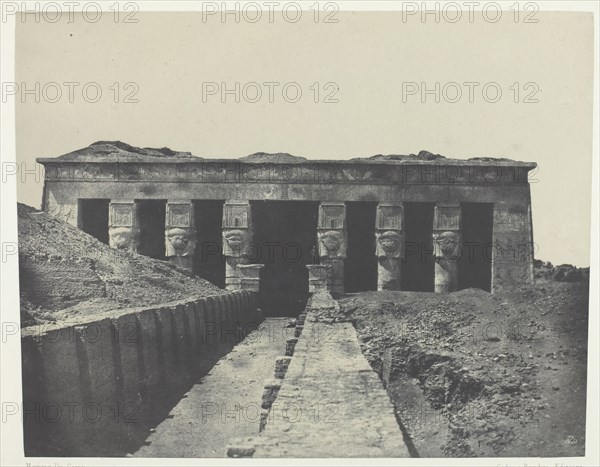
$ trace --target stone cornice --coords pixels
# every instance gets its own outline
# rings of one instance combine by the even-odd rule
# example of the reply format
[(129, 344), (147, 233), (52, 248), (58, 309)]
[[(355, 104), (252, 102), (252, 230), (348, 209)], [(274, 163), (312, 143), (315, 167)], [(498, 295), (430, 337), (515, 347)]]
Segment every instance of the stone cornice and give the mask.
[(153, 164), (159, 165), (172, 164), (182, 164), (205, 165), (213, 164), (244, 165), (263, 165), (292, 166), (321, 164), (351, 166), (410, 166), (487, 167), (521, 167), (530, 170), (538, 166), (536, 162), (515, 161), (506, 159), (476, 158), (462, 160), (458, 159), (442, 159), (430, 161), (416, 160), (381, 160), (364, 158), (358, 159), (306, 159), (300, 158), (298, 162), (260, 161), (230, 158), (232, 159), (216, 158), (212, 159), (196, 157), (188, 158), (179, 158), (175, 157), (162, 159), (151, 157), (141, 157), (133, 160), (117, 156), (105, 156), (100, 159), (95, 156), (81, 156), (76, 159), (46, 158), (36, 158), (37, 162), (43, 165), (53, 164), (57, 165), (80, 164)]
[(408, 164), (398, 165), (328, 161), (293, 164), (256, 164), (237, 161), (211, 161), (176, 163), (172, 161), (160, 163), (118, 162), (58, 162), (53, 160), (45, 163), (45, 181), (116, 182), (236, 183), (329, 184), (354, 184), (387, 185), (413, 184), (428, 185), (479, 185), (524, 184), (528, 183), (528, 172), (536, 165), (496, 165)]
[(168, 149), (135, 148), (120, 142), (98, 142), (86, 148), (55, 158), (40, 158), (36, 160), (45, 167), (45, 180), (50, 181), (164, 182), (321, 184), (331, 183), (387, 185), (410, 184), (423, 184), (427, 185), (446, 184), (459, 185), (528, 184), (528, 172), (536, 167), (535, 163), (490, 158), (450, 159), (424, 151), (407, 156), (393, 155), (341, 160), (312, 160), (283, 153), (272, 154), (258, 153), (238, 159), (206, 159)]

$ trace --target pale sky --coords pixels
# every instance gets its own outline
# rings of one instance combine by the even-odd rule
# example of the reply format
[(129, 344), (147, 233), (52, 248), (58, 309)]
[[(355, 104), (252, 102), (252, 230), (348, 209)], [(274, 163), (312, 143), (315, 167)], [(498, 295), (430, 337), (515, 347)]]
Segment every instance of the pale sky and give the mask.
[[(344, 159), (383, 153), (408, 154), (424, 149), (453, 158), (481, 156), (503, 157), (539, 163), (532, 190), (534, 240), (538, 246), (537, 258), (582, 266), (589, 265), (592, 129), (593, 15), (582, 13), (537, 13), (538, 24), (516, 22), (509, 16), (494, 24), (481, 20), (452, 23), (403, 19), (400, 13), (337, 13), (338, 24), (315, 22), (308, 11), (295, 25), (276, 16), (273, 24), (264, 19), (254, 24), (210, 17), (204, 22), (201, 13), (137, 13), (138, 23), (116, 23), (107, 12), (96, 24), (75, 16), (74, 22), (17, 22), (16, 81), (33, 90), (37, 81), (42, 89), (49, 82), (61, 83), (62, 96), (56, 103), (18, 94), (17, 109), (17, 158), (30, 170), (36, 157), (55, 157), (101, 140), (120, 140), (139, 147), (168, 147), (206, 157), (230, 158), (257, 152), (286, 152), (311, 159)], [(220, 94), (203, 97), (203, 83), (259, 84), (264, 96), (254, 104), (255, 87), (246, 87), (248, 100), (221, 102)], [(436, 84), (459, 83), (464, 95), (455, 103), (447, 102), (455, 97), (455, 88), (447, 87), (447, 101), (428, 95), (424, 104), (419, 93), (403, 97), (403, 83), (424, 83), (433, 90)], [(40, 207), (42, 182), (29, 175), (19, 186), (18, 201)], [(103, 93), (98, 103), (85, 102), (81, 90), (85, 83), (97, 83)], [(298, 83), (303, 94), (297, 103), (286, 102), (281, 93), (285, 83)], [(499, 86), (503, 94), (497, 103), (487, 102), (481, 92), (486, 82), (490, 100)], [(334, 87), (324, 85), (331, 82), (339, 87), (332, 103), (323, 102)], [(123, 102), (127, 94), (136, 89), (137, 104)], [(77, 82), (72, 103), (65, 82)], [(277, 82), (272, 103), (265, 82)], [(465, 82), (477, 83), (471, 103)], [(55, 89), (46, 86), (47, 98), (55, 100)], [(114, 100), (114, 82), (120, 89), (117, 104)], [(320, 83), (316, 103), (313, 83)], [(294, 89), (289, 87), (287, 97), (294, 98)]]

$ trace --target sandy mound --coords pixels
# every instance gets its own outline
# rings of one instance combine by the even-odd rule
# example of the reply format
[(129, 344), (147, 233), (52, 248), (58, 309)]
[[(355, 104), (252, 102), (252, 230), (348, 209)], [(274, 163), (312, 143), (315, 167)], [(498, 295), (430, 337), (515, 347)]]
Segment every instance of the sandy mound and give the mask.
[(22, 324), (26, 326), (34, 324), (67, 320), (116, 309), (157, 304), (186, 298), (220, 294), (223, 290), (205, 280), (186, 276), (168, 263), (140, 255), (117, 252), (84, 232), (52, 216), (20, 203), (18, 209), (20, 291)]

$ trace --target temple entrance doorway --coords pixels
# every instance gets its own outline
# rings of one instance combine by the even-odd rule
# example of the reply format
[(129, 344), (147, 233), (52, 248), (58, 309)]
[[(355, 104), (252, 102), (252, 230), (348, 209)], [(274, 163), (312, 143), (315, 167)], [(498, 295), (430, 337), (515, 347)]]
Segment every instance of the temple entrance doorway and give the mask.
[(222, 253), (223, 246), (222, 241), (222, 221), (224, 200), (194, 200), (194, 214), (196, 234), (196, 248), (194, 258), (193, 270), (196, 275), (222, 288), (225, 288), (225, 260)]
[(348, 244), (344, 275), (345, 281), (345, 291), (349, 293), (365, 291), (377, 291), (377, 263), (375, 237), (375, 230), (377, 202), (346, 202), (346, 223)]
[(461, 211), (462, 251), (458, 263), (459, 289), (472, 288), (479, 288), (491, 292), (491, 266), (493, 243), (493, 203), (461, 203)]
[(165, 260), (165, 222), (166, 200), (137, 200), (137, 210), (139, 226), (139, 236), (138, 253), (153, 258), (161, 260)]
[(291, 201), (251, 201), (254, 230), (252, 254), (251, 262), (265, 264), (261, 274), (260, 289), (258, 296), (258, 305), (267, 316), (296, 316), (305, 308), (308, 297), (308, 272), (306, 265), (316, 262), (318, 206), (319, 202)]
[(404, 202), (405, 249), (401, 275), (402, 290), (408, 291), (434, 292), (434, 275), (435, 259), (433, 255), (433, 220), (435, 203), (417, 202)]
[(91, 235), (105, 244), (109, 244), (109, 230), (108, 226), (109, 220), (109, 199), (79, 199), (78, 204), (79, 222), (79, 227), (85, 232)]

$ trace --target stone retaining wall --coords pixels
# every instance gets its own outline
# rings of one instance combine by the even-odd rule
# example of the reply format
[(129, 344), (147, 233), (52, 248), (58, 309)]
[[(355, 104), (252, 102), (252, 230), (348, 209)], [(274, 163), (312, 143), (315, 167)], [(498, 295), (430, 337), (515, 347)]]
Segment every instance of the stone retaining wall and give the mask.
[(26, 455), (53, 455), (70, 456), (99, 454), (107, 444), (115, 454), (125, 447), (133, 432), (145, 429), (144, 420), (150, 419), (155, 408), (167, 399), (182, 395), (182, 389), (197, 380), (203, 371), (209, 370), (216, 359), (257, 327), (261, 318), (256, 309), (254, 293), (246, 291), (237, 291), (228, 294), (175, 302), (159, 306), (115, 311), (89, 322), (68, 326), (33, 326), (22, 331), (23, 383), (23, 413)]

